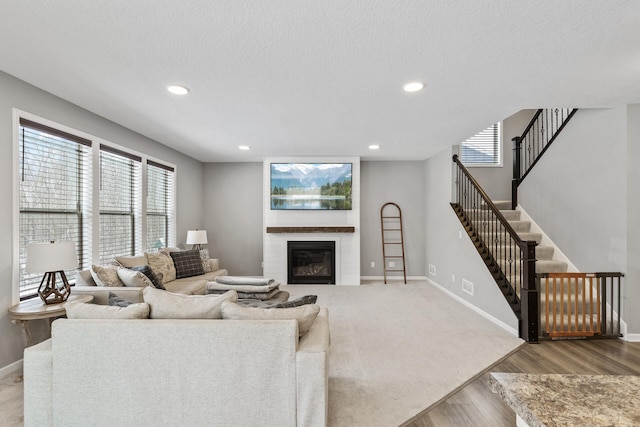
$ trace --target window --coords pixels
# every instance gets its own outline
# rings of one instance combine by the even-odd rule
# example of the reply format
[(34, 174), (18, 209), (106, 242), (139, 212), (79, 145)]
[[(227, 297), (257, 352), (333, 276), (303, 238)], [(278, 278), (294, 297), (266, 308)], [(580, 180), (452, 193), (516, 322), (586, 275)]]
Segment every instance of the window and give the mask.
[[(43, 274), (27, 274), (26, 269), (26, 253), (28, 243), (69, 240), (76, 243), (80, 269), (88, 269), (92, 263), (110, 263), (116, 256), (141, 254), (144, 250), (175, 245), (175, 171), (173, 167), (152, 161), (143, 155), (131, 153), (109, 142), (99, 143), (59, 129), (21, 117), (16, 123), (18, 158), (17, 167), (14, 172), (19, 201), (16, 210), (18, 217), (18, 246), (15, 251), (20, 261), (16, 267), (18, 279), (18, 295), (21, 300), (36, 296)], [(76, 271), (70, 271), (65, 273), (71, 283), (75, 282)], [(145, 189), (147, 197), (142, 196)]]
[(147, 225), (147, 249), (152, 250), (164, 247), (175, 245), (175, 222), (174, 169), (170, 167), (151, 161), (147, 161), (147, 209), (146, 213)]
[(463, 163), (468, 166), (502, 166), (501, 145), (501, 130), (500, 121), (465, 141), (460, 144), (460, 158)]
[[(19, 294), (21, 299), (36, 294), (43, 274), (30, 274), (26, 272), (26, 249), (28, 243), (64, 240), (74, 241), (79, 254), (79, 265), (83, 268), (87, 268), (89, 263), (88, 249), (90, 245), (90, 235), (83, 210), (90, 191), (91, 179), (89, 172), (89, 160), (91, 141), (24, 119), (20, 119), (19, 134), (19, 265)], [(70, 280), (75, 279), (75, 271), (66, 273)]]
[(141, 194), (140, 190), (141, 174), (141, 158), (105, 145), (100, 145), (100, 223), (99, 244), (100, 252), (99, 259), (101, 264), (110, 262), (117, 256), (140, 254), (140, 245), (135, 244), (140, 241), (140, 214)]

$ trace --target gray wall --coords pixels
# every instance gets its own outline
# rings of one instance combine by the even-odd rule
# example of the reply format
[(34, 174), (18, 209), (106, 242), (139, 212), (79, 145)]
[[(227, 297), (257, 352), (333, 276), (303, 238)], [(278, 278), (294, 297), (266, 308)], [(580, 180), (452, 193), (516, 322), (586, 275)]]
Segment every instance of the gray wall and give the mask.
[(474, 177), (493, 201), (500, 200), (511, 200), (511, 183), (513, 176), (513, 144), (511, 140), (513, 137), (520, 136), (537, 110), (527, 110), (522, 110), (503, 120), (502, 125), (502, 147), (503, 165), (500, 167), (469, 167), (469, 170)]
[[(489, 272), (450, 206), (452, 189), (452, 149), (448, 148), (425, 161), (425, 222), (426, 226), (424, 238), (426, 248), (425, 265), (433, 264), (436, 268), (436, 275), (427, 274), (427, 277), (485, 312), (516, 330), (518, 326), (517, 319), (509, 307)], [(474, 296), (462, 292), (462, 281), (463, 277), (474, 284)]]
[(262, 255), (263, 249), (262, 240), (263, 236), (262, 193), (263, 163), (209, 163), (204, 165), (204, 224), (208, 233), (210, 257), (219, 258), (222, 267), (228, 269), (230, 275), (262, 275)]
[[(425, 276), (424, 257), (424, 241), (423, 237), (425, 224), (424, 217), (424, 162), (420, 161), (374, 162), (361, 162), (361, 276), (383, 276), (381, 227), (380, 220), (380, 209), (383, 204), (389, 202), (397, 203), (402, 210), (405, 247), (405, 258), (408, 276)], [(371, 267), (371, 261), (375, 261), (375, 268)], [(396, 273), (389, 277), (398, 277)]]
[[(12, 216), (14, 207), (11, 203), (13, 186), (12, 167), (13, 158), (12, 149), (13, 139), (12, 108), (17, 108), (53, 121), (172, 163), (177, 166), (177, 242), (185, 242), (186, 230), (202, 226), (202, 172), (203, 168), (201, 163), (176, 151), (131, 131), (0, 71), (0, 148), (3, 154), (0, 158), (0, 195), (5, 202), (0, 208), (0, 260), (0, 368), (22, 358), (24, 343), (21, 328), (9, 322), (7, 310), (12, 304), (12, 264), (18, 260), (12, 260)], [(43, 339), (47, 334), (45, 320), (33, 323), (37, 340)]]
[(626, 267), (626, 161), (626, 107), (610, 109), (579, 110), (521, 185), (519, 192), (519, 203), (576, 266), (580, 271), (624, 271)]
[[(624, 315), (630, 333), (640, 334), (640, 311), (636, 308), (640, 299), (640, 184), (640, 132), (640, 104), (628, 105), (627, 118), (627, 154), (626, 158), (627, 178), (627, 191), (626, 195), (627, 205), (627, 264), (625, 281), (627, 309)], [(640, 340), (640, 335), (635, 337)]]

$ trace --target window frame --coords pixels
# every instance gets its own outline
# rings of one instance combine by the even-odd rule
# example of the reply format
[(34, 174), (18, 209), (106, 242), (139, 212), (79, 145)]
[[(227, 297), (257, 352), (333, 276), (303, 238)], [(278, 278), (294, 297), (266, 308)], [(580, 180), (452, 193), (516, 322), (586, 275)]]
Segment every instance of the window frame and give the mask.
[[(459, 144), (460, 160), (466, 167), (482, 168), (503, 167), (503, 128), (502, 120), (484, 129)], [(498, 157), (497, 161), (489, 162), (477, 162), (465, 161), (463, 154), (463, 146), (466, 144), (472, 144), (470, 140), (495, 127), (497, 127), (497, 137), (494, 141), (498, 148), (494, 152)]]
[(81, 203), (82, 223), (84, 228), (88, 233), (83, 242), (75, 242), (79, 255), (86, 254), (85, 262), (89, 265), (80, 265), (79, 270), (88, 268), (93, 264), (99, 264), (100, 260), (99, 238), (100, 234), (100, 146), (107, 146), (112, 150), (117, 150), (132, 156), (137, 156), (141, 159), (140, 196), (141, 200), (139, 204), (137, 224), (139, 231), (135, 236), (136, 253), (141, 253), (146, 250), (146, 231), (147, 227), (146, 202), (146, 166), (149, 161), (173, 170), (172, 181), (173, 190), (171, 202), (171, 213), (174, 217), (168, 223), (170, 239), (167, 246), (175, 244), (175, 240), (177, 224), (176, 212), (177, 198), (177, 167), (173, 164), (119, 145), (59, 123), (35, 115), (13, 107), (12, 116), (12, 186), (13, 190), (12, 199), (12, 253), (14, 262), (12, 262), (12, 300), (14, 304), (23, 299), (38, 297), (36, 293), (21, 298), (20, 277), (20, 179), (19, 149), (20, 145), (20, 119), (27, 120), (92, 142), (88, 155), (88, 171), (89, 177), (85, 177), (84, 187), (88, 187), (88, 193)]

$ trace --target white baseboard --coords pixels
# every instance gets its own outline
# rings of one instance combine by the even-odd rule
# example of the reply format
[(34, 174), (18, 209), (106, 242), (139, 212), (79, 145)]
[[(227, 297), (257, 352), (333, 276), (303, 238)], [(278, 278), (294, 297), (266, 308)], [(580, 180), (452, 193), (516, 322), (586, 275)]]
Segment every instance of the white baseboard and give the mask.
[(491, 315), (480, 309), (466, 300), (445, 288), (439, 284), (432, 280), (427, 278), (427, 282), (431, 284), (450, 296), (463, 304), (482, 316), (511, 334), (515, 336), (520, 336), (517, 330)]
[[(371, 280), (382, 281), (384, 280), (384, 276), (361, 276), (361, 280)], [(407, 280), (426, 281), (428, 277), (424, 276), (407, 276)], [(402, 279), (402, 276), (398, 276), (396, 275), (394, 276), (388, 276), (386, 280), (391, 281)]]
[(0, 377), (3, 377), (7, 376), (11, 374), (15, 371), (21, 370), (23, 366), (23, 359), (21, 359), (8, 365), (2, 368), (0, 368)]

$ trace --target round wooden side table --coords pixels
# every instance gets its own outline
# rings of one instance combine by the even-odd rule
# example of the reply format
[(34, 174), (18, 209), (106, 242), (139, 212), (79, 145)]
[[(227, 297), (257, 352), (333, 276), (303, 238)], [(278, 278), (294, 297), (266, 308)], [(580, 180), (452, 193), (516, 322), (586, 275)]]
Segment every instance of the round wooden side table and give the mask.
[(94, 299), (93, 295), (70, 295), (67, 301), (61, 303), (51, 304), (46, 304), (39, 298), (34, 298), (23, 301), (9, 308), (8, 310), (12, 323), (17, 324), (22, 324), (25, 336), (27, 346), (33, 345), (33, 341), (29, 324), (29, 321), (33, 320), (48, 319), (49, 328), (51, 328), (51, 324), (55, 319), (66, 315), (66, 311), (64, 307), (64, 303), (73, 301), (89, 303)]

